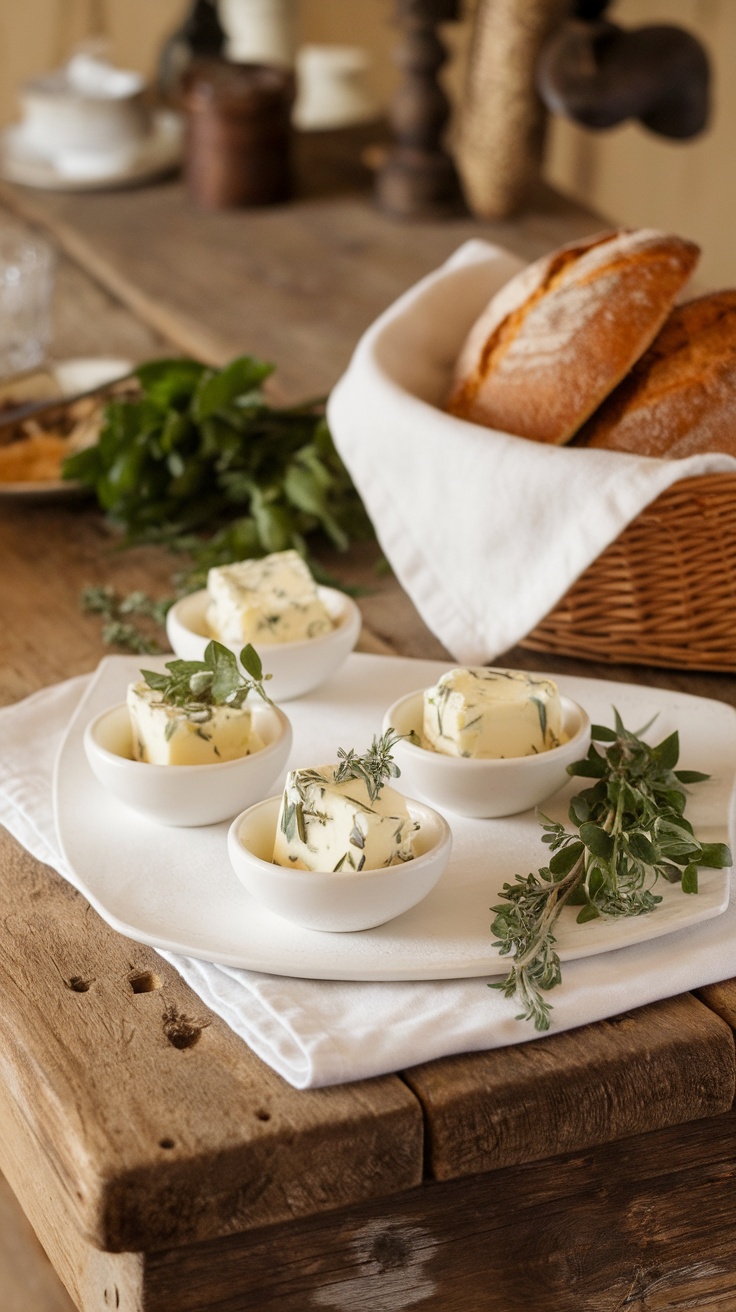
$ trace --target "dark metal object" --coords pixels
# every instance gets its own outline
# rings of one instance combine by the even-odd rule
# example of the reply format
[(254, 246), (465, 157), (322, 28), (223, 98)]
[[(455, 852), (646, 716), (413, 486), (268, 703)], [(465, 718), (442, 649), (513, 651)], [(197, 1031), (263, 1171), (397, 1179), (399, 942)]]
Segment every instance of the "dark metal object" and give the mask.
[(189, 192), (204, 208), (215, 209), (238, 206), (259, 206), (288, 200), (293, 190), (291, 113), (295, 95), (295, 80), (292, 71), (278, 66), (233, 63), (211, 60), (193, 65), (184, 93), (187, 127), (184, 173)]
[(449, 103), (438, 81), (438, 73), (448, 55), (436, 31), (438, 23), (457, 20), (459, 13), (459, 0), (396, 0), (396, 22), (402, 30), (403, 38), (395, 53), (395, 61), (402, 71), (403, 79), (392, 101), (390, 121), (397, 143), (388, 153), (376, 176), (376, 198), (381, 209), (397, 217), (436, 217), (457, 212), (462, 206), (459, 184), (453, 161), (442, 145), (442, 138), (450, 113)]
[(221, 56), (227, 36), (220, 22), (215, 0), (191, 0), (186, 18), (180, 27), (174, 31), (164, 44), (158, 61), (157, 84), (159, 93), (166, 102), (179, 104), (184, 79), (191, 65), (196, 59)]
[(710, 101), (710, 70), (708, 58), (700, 42), (690, 33), (673, 25), (651, 25), (627, 31), (603, 17), (609, 0), (577, 0), (572, 17), (557, 30), (543, 48), (537, 67), (537, 89), (547, 108), (595, 130), (609, 128), (628, 119), (636, 119), (657, 134), (674, 139), (686, 139), (699, 134), (708, 123)]

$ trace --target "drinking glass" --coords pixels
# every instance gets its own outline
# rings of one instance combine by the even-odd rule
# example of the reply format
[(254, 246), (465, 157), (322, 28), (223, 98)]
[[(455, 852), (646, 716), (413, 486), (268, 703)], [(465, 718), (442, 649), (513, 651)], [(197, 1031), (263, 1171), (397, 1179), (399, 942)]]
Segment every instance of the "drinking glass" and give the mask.
[(0, 378), (37, 367), (44, 359), (51, 332), (51, 304), (54, 276), (54, 255), (50, 246), (34, 233), (14, 228), (0, 230)]

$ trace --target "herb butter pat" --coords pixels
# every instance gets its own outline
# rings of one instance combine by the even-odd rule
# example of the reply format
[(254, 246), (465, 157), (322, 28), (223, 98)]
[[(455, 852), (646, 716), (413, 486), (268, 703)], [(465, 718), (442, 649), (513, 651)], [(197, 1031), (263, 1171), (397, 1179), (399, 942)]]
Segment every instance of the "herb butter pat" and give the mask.
[(364, 780), (356, 777), (335, 781), (340, 767), (328, 765), (292, 771), (288, 774), (279, 814), (273, 858), (274, 865), (317, 871), (356, 871), (386, 867), (413, 859), (412, 836), (415, 827), (403, 798), (397, 791), (385, 785), (381, 787), (377, 797), (372, 797)]
[(133, 759), (157, 765), (198, 765), (228, 761), (244, 757), (260, 749), (263, 745), (253, 728), (250, 710), (244, 707), (236, 708), (225, 705), (204, 705), (184, 708), (164, 702), (160, 693), (141, 681), (128, 687), (127, 702), (131, 722)]
[(260, 645), (301, 641), (321, 636), (333, 631), (333, 623), (327, 610), (317, 593), (317, 588), (308, 567), (298, 552), (291, 550), (269, 555), (263, 558), (209, 569), (207, 586), (210, 600), (207, 612), (207, 622), (213, 636), (226, 643), (254, 643)]
[(231, 761), (260, 750), (263, 744), (253, 729), (250, 710), (243, 705), (253, 690), (265, 701), (270, 701), (263, 686), (264, 677), (260, 658), (252, 646), (244, 646), (239, 657), (242, 674), (235, 653), (212, 640), (206, 648), (203, 662), (176, 660), (166, 663), (165, 672), (141, 669), (142, 680), (129, 686), (127, 697), (135, 760), (158, 765), (197, 765)]
[(558, 746), (563, 740), (561, 703), (555, 683), (523, 672), (483, 667), (454, 669), (443, 675), (435, 686), (424, 691), (423, 734), (426, 746), (438, 752), (459, 757), (503, 759), (537, 754)]

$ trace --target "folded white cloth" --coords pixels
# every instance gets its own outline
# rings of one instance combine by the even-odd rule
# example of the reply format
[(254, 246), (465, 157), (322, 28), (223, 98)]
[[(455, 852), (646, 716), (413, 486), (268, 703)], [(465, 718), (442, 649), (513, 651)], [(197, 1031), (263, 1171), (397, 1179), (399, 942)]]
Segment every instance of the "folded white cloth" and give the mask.
[[(504, 1046), (536, 1038), (535, 1030), (514, 1020), (518, 1004), (487, 988), (485, 979), (384, 983), (331, 982), (277, 977), (162, 953), (206, 1004), (235, 1030), (264, 1061), (296, 1088), (324, 1086), (390, 1072), (445, 1055)], [(636, 946), (565, 964), (563, 983), (553, 994), (552, 1031), (561, 1031), (736, 974), (736, 904), (732, 895), (728, 911), (714, 919)], [(53, 764), (66, 727), (87, 685), (83, 677), (44, 690), (16, 705), (0, 710), (0, 820), (31, 853), (70, 880), (58, 847), (53, 817), (51, 787)], [(298, 714), (298, 702), (289, 711)]]
[(328, 419), (338, 449), (362, 495), (388, 560), (429, 627), (460, 663), (486, 663), (510, 648), (541, 621), (585, 569), (651, 501), (676, 480), (699, 474), (736, 470), (736, 458), (712, 454), (671, 461), (605, 451), (550, 447), (453, 418), (438, 408), (447, 396), (454, 363), (467, 331), (492, 295), (523, 266), (516, 256), (476, 239), (463, 245), (446, 263), (407, 292), (367, 330), (329, 400)]

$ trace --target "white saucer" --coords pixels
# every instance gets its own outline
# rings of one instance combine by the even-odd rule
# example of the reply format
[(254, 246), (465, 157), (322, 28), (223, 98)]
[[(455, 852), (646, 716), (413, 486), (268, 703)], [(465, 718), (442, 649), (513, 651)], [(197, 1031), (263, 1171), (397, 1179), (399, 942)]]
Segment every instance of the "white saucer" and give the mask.
[(181, 160), (182, 148), (182, 120), (180, 115), (170, 110), (159, 110), (154, 113), (151, 133), (137, 148), (125, 166), (97, 176), (74, 176), (60, 171), (50, 159), (44, 158), (30, 149), (25, 142), (22, 124), (13, 125), (0, 134), (0, 177), (7, 181), (41, 189), (67, 191), (86, 191), (131, 186), (165, 174), (177, 168)]

